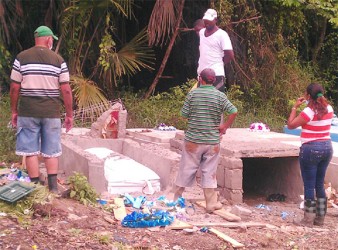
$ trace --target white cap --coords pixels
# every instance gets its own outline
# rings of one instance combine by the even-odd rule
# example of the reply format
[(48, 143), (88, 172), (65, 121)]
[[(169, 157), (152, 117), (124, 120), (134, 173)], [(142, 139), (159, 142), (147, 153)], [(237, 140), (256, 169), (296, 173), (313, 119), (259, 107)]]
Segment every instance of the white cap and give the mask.
[(203, 17), (204, 21), (205, 20), (213, 21), (216, 17), (217, 19), (217, 14), (216, 10), (212, 9), (208, 9), (205, 13)]

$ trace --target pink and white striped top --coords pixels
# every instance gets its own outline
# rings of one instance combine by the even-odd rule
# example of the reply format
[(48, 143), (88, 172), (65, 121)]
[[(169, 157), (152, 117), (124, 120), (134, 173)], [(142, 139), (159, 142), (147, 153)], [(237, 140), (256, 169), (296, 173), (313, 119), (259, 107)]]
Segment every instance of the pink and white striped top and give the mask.
[(307, 122), (306, 124), (302, 126), (302, 130), (301, 132), (300, 139), (302, 144), (305, 143), (312, 141), (324, 140), (328, 140), (332, 137), (330, 137), (330, 132), (333, 115), (333, 109), (331, 105), (328, 105), (328, 113), (323, 116), (321, 120), (318, 120), (318, 118), (314, 111), (311, 108), (307, 107), (300, 114)]

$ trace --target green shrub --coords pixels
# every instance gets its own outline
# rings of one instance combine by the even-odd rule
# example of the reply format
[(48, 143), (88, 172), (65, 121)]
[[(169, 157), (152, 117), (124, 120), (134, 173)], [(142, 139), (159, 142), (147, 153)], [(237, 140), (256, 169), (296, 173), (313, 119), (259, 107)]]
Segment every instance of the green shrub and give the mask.
[(0, 97), (0, 111), (1, 109), (0, 116), (0, 142), (1, 140), (0, 147), (0, 161), (11, 162), (20, 160), (19, 159), (19, 157), (15, 155), (15, 149), (16, 137), (15, 132), (17, 132), (10, 127), (9, 126), (9, 122), (11, 121), (10, 100), (9, 96), (5, 95), (5, 96)]
[(70, 198), (77, 200), (84, 205), (95, 204), (98, 197), (98, 195), (95, 190), (89, 183), (86, 176), (85, 177), (82, 173), (74, 172), (73, 175), (68, 177), (68, 179), (70, 186), (71, 191), (70, 194)]

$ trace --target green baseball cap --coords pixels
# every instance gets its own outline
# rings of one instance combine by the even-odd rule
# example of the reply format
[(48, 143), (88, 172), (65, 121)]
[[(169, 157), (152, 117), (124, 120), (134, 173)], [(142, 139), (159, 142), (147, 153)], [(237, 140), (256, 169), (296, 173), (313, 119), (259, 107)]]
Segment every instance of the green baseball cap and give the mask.
[(38, 37), (51, 36), (56, 40), (58, 40), (58, 37), (54, 35), (52, 31), (49, 27), (45, 26), (39, 26), (34, 32), (34, 37)]

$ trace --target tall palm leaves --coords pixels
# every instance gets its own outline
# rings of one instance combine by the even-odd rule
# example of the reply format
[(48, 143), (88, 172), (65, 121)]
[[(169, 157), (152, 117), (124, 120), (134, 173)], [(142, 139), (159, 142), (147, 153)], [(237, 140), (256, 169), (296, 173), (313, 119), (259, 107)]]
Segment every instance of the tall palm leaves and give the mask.
[(149, 45), (153, 46), (156, 45), (163, 45), (170, 37), (174, 33), (178, 15), (179, 13), (179, 5), (180, 1), (174, 0), (157, 0), (153, 9), (151, 17), (149, 21), (148, 28), (149, 41)]
[[(162, 61), (161, 65), (155, 78), (144, 97), (147, 98), (149, 97), (155, 88), (163, 72), (168, 59), (177, 36), (178, 36), (180, 26), (182, 19), (184, 4), (185, 0), (157, 0), (151, 16), (150, 18), (148, 30), (150, 44), (154, 45), (163, 44), (164, 39), (170, 37), (170, 42), (167, 49), (164, 57)], [(171, 32), (173, 33), (171, 36)]]
[[(97, 98), (91, 98), (92, 105), (95, 101), (103, 101), (104, 96), (112, 99), (114, 88), (118, 83), (123, 84), (122, 80), (125, 76), (129, 77), (144, 68), (151, 69), (153, 58), (153, 52), (147, 45), (148, 40), (145, 31), (142, 31), (130, 41), (126, 43), (118, 39), (119, 37), (117, 33), (120, 29), (118, 21), (122, 18), (133, 18), (133, 13), (132, 9), (134, 0), (91, 0), (85, 1), (75, 0), (71, 0), (65, 10), (62, 20), (63, 33), (61, 39), (64, 38), (64, 43), (66, 43), (70, 71), (75, 76), (71, 86), (75, 87), (77, 83), (77, 101), (83, 106), (91, 103), (83, 100), (89, 89), (92, 97), (97, 93)], [(94, 88), (94, 80), (99, 84)], [(102, 94), (101, 89), (104, 89), (106, 94)], [(92, 70), (83, 72), (84, 70), (89, 68)], [(87, 78), (82, 76), (87, 74)]]
[(151, 70), (154, 69), (150, 66), (154, 63), (153, 62), (154, 55), (152, 49), (147, 46), (148, 39), (147, 34), (143, 29), (138, 35), (133, 38), (130, 42), (124, 45), (121, 49), (117, 51), (115, 44), (110, 35), (108, 34), (104, 37), (100, 45), (101, 48), (100, 53), (100, 57), (98, 63), (100, 70), (100, 75), (103, 75), (104, 82), (109, 83), (107, 87), (111, 90), (112, 86), (109, 84), (112, 82), (117, 85), (118, 81), (124, 75), (128, 76), (132, 76), (143, 68)]
[(107, 109), (109, 104), (105, 96), (101, 92), (99, 88), (97, 87), (96, 83), (92, 81), (81, 76), (72, 76), (70, 83), (74, 94), (74, 98), (77, 106), (77, 111), (82, 116), (78, 117), (83, 122), (89, 121), (93, 122), (95, 118), (101, 115)]
[(0, 0), (0, 42), (7, 44), (15, 43), (17, 39), (16, 34), (12, 32), (14, 31), (15, 33), (17, 26), (17, 22), (21, 20), (23, 13), (21, 2), (17, 0), (16, 1), (10, 0)]

